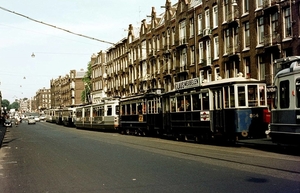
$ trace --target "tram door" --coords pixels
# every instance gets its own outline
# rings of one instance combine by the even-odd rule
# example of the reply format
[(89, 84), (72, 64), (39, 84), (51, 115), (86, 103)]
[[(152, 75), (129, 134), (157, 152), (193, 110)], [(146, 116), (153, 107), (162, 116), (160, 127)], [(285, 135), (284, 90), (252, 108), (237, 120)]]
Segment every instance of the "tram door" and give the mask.
[(221, 134), (225, 132), (224, 129), (224, 118), (223, 101), (223, 91), (221, 87), (220, 89), (212, 90), (213, 98), (213, 119), (212, 125), (213, 133), (217, 134)]

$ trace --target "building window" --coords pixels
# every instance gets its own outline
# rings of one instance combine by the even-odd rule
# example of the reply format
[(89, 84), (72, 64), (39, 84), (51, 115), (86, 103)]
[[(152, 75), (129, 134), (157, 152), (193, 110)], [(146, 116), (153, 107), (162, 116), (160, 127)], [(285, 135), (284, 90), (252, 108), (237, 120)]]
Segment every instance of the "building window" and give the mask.
[(238, 31), (238, 27), (237, 27), (232, 30), (234, 30), (233, 39), (234, 43), (233, 41), (234, 48), (234, 52), (238, 52), (239, 50), (239, 46)]
[(228, 21), (229, 7), (228, 0), (223, 0), (223, 14), (224, 22), (223, 20), (224, 23)]
[(204, 74), (204, 70), (200, 70), (200, 83), (203, 83), (204, 79), (205, 79)]
[(206, 29), (210, 29), (210, 18), (209, 9), (208, 9), (206, 10), (205, 11), (205, 27)]
[(218, 26), (218, 9), (217, 5), (213, 7), (213, 28), (217, 28)]
[(199, 14), (198, 17), (198, 34), (202, 34), (203, 32), (202, 19), (202, 14)]
[(227, 28), (224, 32), (224, 54), (228, 54), (230, 46), (230, 30), (228, 29)]
[(190, 61), (191, 65), (194, 65), (195, 63), (195, 48), (196, 47), (192, 46), (190, 48)]
[(244, 58), (245, 72), (246, 77), (249, 78), (251, 77), (250, 70), (250, 59), (251, 58), (247, 57), (245, 58)]
[(258, 44), (263, 44), (264, 40), (264, 23), (263, 19), (265, 18), (261, 17), (259, 19), (258, 17), (257, 24), (257, 30), (258, 40)]
[(230, 78), (230, 63), (226, 62), (225, 65), (225, 78)]
[(199, 42), (199, 62), (202, 63), (203, 63), (203, 42)]
[(172, 31), (172, 45), (175, 45), (175, 28), (173, 26)]
[(244, 25), (244, 48), (246, 48), (250, 47), (250, 27), (249, 29), (250, 25), (249, 27), (249, 22), (245, 22)]
[(290, 37), (292, 35), (291, 26), (291, 11), (289, 7), (285, 9), (284, 10), (284, 37)]
[(271, 30), (272, 40), (276, 40), (277, 42), (277, 38), (278, 24), (278, 12), (276, 12), (272, 14), (271, 17)]
[(206, 42), (206, 55), (207, 65), (211, 65), (212, 61), (211, 54), (211, 41), (209, 40), (207, 41)]
[(193, 37), (194, 35), (194, 20), (192, 17), (190, 20), (190, 27), (189, 25), (190, 29), (189, 28), (190, 31), (190, 37)]
[(259, 75), (259, 80), (265, 80), (265, 64), (263, 60), (263, 56), (258, 56), (258, 67), (259, 71), (258, 69)]
[(180, 22), (179, 27), (180, 28), (179, 31), (179, 38), (181, 43), (185, 43), (186, 41), (186, 28), (185, 21), (181, 21), (183, 22)]
[(218, 36), (215, 36), (213, 40), (214, 42), (214, 59), (218, 59), (219, 57), (219, 43)]
[(249, 0), (243, 0), (243, 13), (248, 13), (249, 11)]
[(211, 82), (212, 80), (212, 70), (210, 69), (208, 70), (207, 71), (207, 82)]
[(181, 50), (180, 60), (181, 62), (180, 63), (180, 67), (182, 67), (186, 66), (187, 60), (186, 52), (186, 48), (185, 48)]
[(215, 80), (218, 80), (219, 77), (221, 77), (220, 74), (220, 68), (219, 67), (215, 67)]
[(263, 7), (263, 0), (256, 0), (256, 8), (259, 9)]

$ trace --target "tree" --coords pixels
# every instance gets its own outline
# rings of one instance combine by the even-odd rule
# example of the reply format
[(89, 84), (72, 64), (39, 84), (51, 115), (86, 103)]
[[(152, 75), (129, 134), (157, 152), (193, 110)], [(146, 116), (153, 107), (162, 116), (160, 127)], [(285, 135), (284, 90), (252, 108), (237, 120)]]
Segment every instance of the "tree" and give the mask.
[(6, 107), (8, 109), (10, 105), (10, 103), (7, 99), (3, 99), (1, 102), (1, 105), (4, 109)]
[(9, 109), (14, 109), (18, 110), (20, 106), (18, 102), (14, 101), (16, 102), (14, 102), (11, 104)]
[(81, 100), (83, 103), (86, 102), (90, 102), (89, 99), (89, 98), (91, 91), (92, 87), (91, 78), (92, 70), (91, 66), (91, 62), (89, 62), (87, 66), (87, 70), (82, 80), (84, 84), (84, 89), (81, 94)]

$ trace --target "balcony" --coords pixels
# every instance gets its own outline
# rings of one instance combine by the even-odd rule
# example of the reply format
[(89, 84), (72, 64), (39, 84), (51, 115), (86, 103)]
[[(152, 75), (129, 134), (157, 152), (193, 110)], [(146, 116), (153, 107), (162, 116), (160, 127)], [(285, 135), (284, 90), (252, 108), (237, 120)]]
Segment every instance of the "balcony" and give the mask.
[(264, 0), (263, 3), (263, 11), (267, 13), (269, 13), (273, 12), (278, 11), (279, 7), (278, 0)]
[(201, 67), (204, 67), (211, 66), (212, 62), (212, 61), (211, 57), (206, 58), (208, 59), (201, 59), (200, 62)]
[(278, 3), (278, 0), (263, 0), (263, 7), (264, 9), (275, 5)]
[(281, 41), (280, 34), (276, 34), (278, 33), (274, 34), (269, 34), (264, 36), (264, 46), (267, 47), (278, 46), (278, 43), (279, 45)]
[(176, 41), (176, 45), (179, 47), (182, 46), (186, 46), (188, 43), (188, 39), (185, 37), (180, 37), (180, 39)]
[(155, 50), (151, 50), (148, 55), (150, 57), (155, 57), (156, 55), (156, 51)]
[(227, 47), (226, 50), (228, 55), (231, 56), (238, 55), (236, 54), (240, 53), (240, 50), (238, 46), (239, 45), (231, 45)]
[(235, 9), (233, 10), (229, 12), (228, 11), (227, 18), (227, 22), (228, 24), (231, 23), (235, 21), (237, 22), (239, 18), (239, 13), (238, 9)]

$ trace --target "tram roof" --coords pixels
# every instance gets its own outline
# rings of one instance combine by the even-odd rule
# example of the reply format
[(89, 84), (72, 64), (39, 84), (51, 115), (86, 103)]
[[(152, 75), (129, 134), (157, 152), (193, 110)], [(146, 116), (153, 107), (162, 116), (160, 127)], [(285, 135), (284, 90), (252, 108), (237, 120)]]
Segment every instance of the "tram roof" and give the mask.
[(247, 78), (240, 76), (241, 77), (237, 77), (222, 79), (218, 80), (209, 82), (202, 83), (202, 85), (201, 86), (205, 88), (206, 87), (222, 85), (226, 84), (241, 83), (265, 83), (262, 81), (260, 81), (256, 79), (251, 78)]

